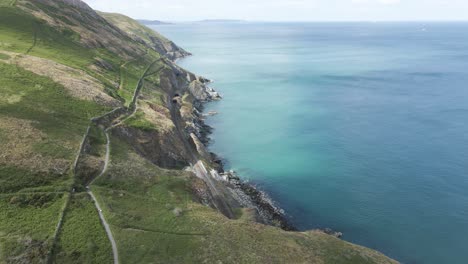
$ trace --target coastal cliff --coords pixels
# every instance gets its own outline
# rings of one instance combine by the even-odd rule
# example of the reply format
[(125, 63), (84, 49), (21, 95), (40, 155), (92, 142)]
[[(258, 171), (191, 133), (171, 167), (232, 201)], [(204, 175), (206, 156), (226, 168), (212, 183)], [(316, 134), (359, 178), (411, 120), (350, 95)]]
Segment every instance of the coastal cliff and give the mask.
[(3, 150), (0, 156), (0, 211), (0, 262), (11, 263), (241, 263), (397, 263), (378, 252), (343, 241), (320, 231), (288, 232), (293, 229), (284, 219), (282, 211), (267, 199), (267, 195), (244, 183), (233, 172), (224, 172), (218, 158), (206, 149), (210, 128), (203, 123), (203, 102), (222, 99), (206, 79), (179, 67), (174, 61), (190, 54), (165, 38), (123, 15), (96, 12), (80, 0), (0, 1), (0, 6), (0, 140)]

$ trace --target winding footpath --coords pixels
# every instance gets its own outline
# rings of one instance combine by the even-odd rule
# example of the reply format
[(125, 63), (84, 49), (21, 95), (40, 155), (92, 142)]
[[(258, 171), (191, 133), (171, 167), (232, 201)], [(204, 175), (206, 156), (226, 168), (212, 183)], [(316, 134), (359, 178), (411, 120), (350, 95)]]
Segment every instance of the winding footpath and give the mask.
[(117, 245), (114, 238), (111, 230), (109, 225), (105, 219), (104, 214), (103, 216), (102, 210), (95, 196), (92, 192), (89, 186), (90, 185), (98, 178), (102, 176), (107, 170), (110, 158), (110, 139), (108, 131), (106, 129), (105, 133), (106, 137), (106, 151), (104, 165), (102, 170), (98, 176), (87, 186), (86, 187), (88, 195), (91, 197), (98, 212), (99, 217), (104, 227), (109, 240), (111, 243), (113, 254), (114, 264), (118, 264), (119, 263), (119, 259)]
[[(101, 119), (111, 116), (120, 110), (127, 110), (127, 113), (121, 114), (116, 118), (112, 118), (115, 120), (122, 117), (122, 115), (127, 117), (134, 114), (137, 109), (137, 100), (143, 85), (144, 78), (148, 76), (159, 72), (163, 67), (150, 75), (148, 72), (156, 62), (163, 60), (159, 58), (148, 65), (144, 72), (138, 81), (130, 106), (126, 108), (124, 107), (119, 107), (111, 111), (100, 116), (91, 118), (91, 123), (87, 128), (79, 147), (77, 155), (72, 165), (73, 176), (77, 174), (76, 170), (81, 156), (83, 152), (86, 140), (88, 137), (92, 123), (97, 123)], [(99, 216), (101, 222), (104, 227), (108, 238), (111, 243), (114, 262), (114, 264), (119, 264), (118, 248), (110, 227), (104, 216), (103, 211), (98, 201), (89, 186), (99, 178), (105, 174), (108, 168), (110, 159), (110, 141), (109, 130), (116, 126), (112, 126), (103, 129), (106, 136), (106, 152), (104, 161), (104, 165), (99, 175), (92, 180), (86, 187), (86, 191), (87, 193), (93, 201)], [(59, 237), (65, 215), (72, 197), (75, 192), (75, 188), (71, 187), (66, 201), (61, 212), (53, 237), (52, 245), (45, 262), (49, 264), (53, 263), (53, 258), (56, 247), (56, 244)], [(28, 52), (35, 46), (36, 41), (35, 39), (32, 45)], [(120, 66), (124, 67), (128, 62)]]
[[(118, 248), (111, 230), (110, 226), (106, 220), (104, 216), (103, 211), (98, 201), (92, 191), (90, 187), (96, 180), (105, 174), (108, 168), (110, 159), (110, 141), (109, 130), (113, 128), (112, 126), (104, 130), (106, 137), (106, 151), (103, 169), (102, 170), (97, 177), (92, 180), (86, 187), (88, 195), (91, 197), (98, 212), (101, 221), (104, 227), (109, 240), (111, 243), (113, 254), (114, 264), (119, 264)], [(142, 87), (144, 78), (148, 76), (147, 74), (148, 72), (154, 64), (161, 60), (160, 58), (149, 65), (143, 74), (140, 78), (138, 82), (130, 105), (130, 109), (132, 109), (131, 116), (135, 113), (137, 109), (136, 103)], [(114, 109), (114, 110), (103, 116), (111, 114), (118, 109)]]
[(90, 189), (87, 192), (90, 196), (94, 202), (96, 208), (97, 208), (99, 216), (107, 234), (109, 240), (110, 240), (112, 248), (113, 253), (114, 263), (117, 264), (119, 263), (119, 258), (118, 254), (117, 245), (112, 234), (112, 232), (109, 225), (105, 219), (104, 214), (103, 216), (102, 210), (96, 198)]

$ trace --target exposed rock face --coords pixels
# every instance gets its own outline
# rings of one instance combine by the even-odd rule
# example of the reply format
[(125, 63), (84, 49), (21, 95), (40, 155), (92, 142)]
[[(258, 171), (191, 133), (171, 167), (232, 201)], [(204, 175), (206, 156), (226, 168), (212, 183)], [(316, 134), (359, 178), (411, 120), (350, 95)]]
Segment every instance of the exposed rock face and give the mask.
[(329, 228), (326, 228), (322, 230), (317, 230), (320, 231), (326, 234), (333, 236), (337, 238), (341, 238), (343, 235), (343, 233), (342, 232), (338, 232), (333, 230)]
[(160, 38), (157, 38), (152, 36), (148, 36), (152, 42), (148, 43), (152, 48), (153, 48), (171, 60), (174, 61), (178, 59), (186, 57), (191, 55), (192, 54), (179, 47), (174, 43), (171, 41), (165, 41)]
[(189, 90), (194, 97), (198, 100), (204, 102), (210, 101), (213, 100), (217, 100), (221, 99), (221, 97), (218, 92), (215, 91), (204, 83), (199, 80), (195, 80), (191, 82), (189, 86)]
[(287, 221), (284, 210), (275, 205), (274, 203), (265, 192), (261, 191), (254, 186), (241, 180), (234, 171), (230, 171), (222, 173), (216, 175), (220, 180), (224, 181), (228, 186), (234, 197), (243, 207), (256, 209), (257, 215), (257, 221), (269, 225), (274, 225), (280, 227), (285, 230), (292, 231), (297, 229)]
[(175, 169), (180, 169), (189, 166), (190, 160), (190, 155), (184, 147), (184, 144), (178, 136), (174, 133), (165, 133), (163, 134), (156, 131), (147, 132), (127, 127), (118, 127), (112, 130), (113, 135), (128, 143), (142, 156), (146, 158), (155, 164), (162, 168)]

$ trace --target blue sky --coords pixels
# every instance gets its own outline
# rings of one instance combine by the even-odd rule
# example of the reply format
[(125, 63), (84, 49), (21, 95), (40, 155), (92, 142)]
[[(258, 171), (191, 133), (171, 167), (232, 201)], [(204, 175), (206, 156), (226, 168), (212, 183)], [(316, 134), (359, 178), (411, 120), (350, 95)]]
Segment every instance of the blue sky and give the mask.
[(372, 21), (445, 20), (468, 20), (468, 0), (83, 0), (94, 8), (103, 11), (124, 13), (134, 18), (139, 18), (172, 21), (190, 21), (206, 19), (238, 19), (260, 21)]

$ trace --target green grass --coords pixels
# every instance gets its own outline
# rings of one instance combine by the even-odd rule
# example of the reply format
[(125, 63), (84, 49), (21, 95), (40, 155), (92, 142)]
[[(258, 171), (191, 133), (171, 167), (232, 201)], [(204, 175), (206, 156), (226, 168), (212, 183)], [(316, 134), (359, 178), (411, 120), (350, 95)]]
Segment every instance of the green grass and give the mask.
[(83, 47), (73, 40), (77, 38), (67, 30), (61, 31), (56, 30), (30, 15), (18, 9), (10, 7), (0, 7), (0, 48), (10, 51), (21, 53), (25, 53), (29, 50), (29, 54), (32, 55), (53, 60), (72, 67), (83, 68), (93, 62), (94, 54), (90, 50)]
[(152, 123), (145, 119), (145, 113), (142, 111), (138, 110), (135, 114), (124, 121), (124, 124), (130, 127), (131, 127), (145, 131), (149, 131), (156, 130), (156, 126)]
[(121, 79), (120, 82), (120, 87), (118, 91), (119, 96), (125, 100), (125, 105), (129, 106), (133, 98), (135, 90), (136, 89), (140, 79), (147, 70), (150, 65), (160, 56), (153, 51), (149, 51), (144, 57), (137, 59), (126, 64), (121, 67), (120, 72)]
[[(192, 199), (189, 190), (189, 183), (186, 172), (180, 171), (171, 171), (160, 169), (130, 152), (126, 144), (113, 137), (111, 140), (112, 144), (112, 164), (107, 174), (97, 181), (92, 188), (102, 205), (112, 212), (106, 211), (106, 219), (111, 223), (118, 245), (122, 263), (164, 262), (171, 259), (177, 263), (188, 263), (192, 257), (184, 254), (195, 248), (191, 236), (202, 238), (204, 234), (193, 226), (192, 220), (183, 213), (179, 216), (174, 215), (174, 209), (179, 208), (184, 212), (188, 210), (188, 206)], [(150, 245), (159, 245), (154, 247)]]
[[(77, 99), (68, 95), (64, 87), (54, 82), (49, 78), (40, 76), (12, 65), (0, 63), (0, 94), (7, 96), (19, 96), (20, 100), (12, 103), (0, 101), (0, 114), (6, 116), (35, 121), (34, 126), (47, 134), (52, 136), (58, 140), (73, 139), (81, 139), (83, 133), (89, 122), (90, 118), (106, 112), (109, 109), (98, 105), (93, 102)], [(68, 153), (63, 155), (65, 159), (72, 157), (76, 149), (72, 149)]]
[[(138, 81), (145, 71), (147, 66), (159, 57), (159, 54), (151, 50), (144, 56), (135, 59), (121, 67), (124, 63), (122, 59), (117, 55), (104, 48), (89, 48), (82, 46), (79, 42), (79, 35), (67, 28), (59, 29), (55, 29), (44, 22), (19, 9), (7, 5), (3, 6), (0, 5), (0, 50), (5, 50), (20, 53), (25, 53), (35, 56), (52, 60), (68, 66), (86, 71), (86, 73), (102, 81), (106, 86), (106, 92), (116, 98), (125, 101), (126, 107), (130, 104)], [(96, 58), (100, 58), (110, 64), (111, 68), (99, 73), (92, 70), (89, 66), (96, 63)], [(34, 8), (39, 8), (46, 12), (53, 17), (61, 13), (53, 7), (42, 4), (38, 2)], [(113, 82), (120, 80), (120, 89), (115, 88)], [(141, 47), (141, 44), (135, 43), (131, 43), (136, 46)], [(63, 17), (55, 17), (58, 19), (63, 20)], [(83, 27), (88, 26), (83, 23)]]
[[(0, 63), (0, 93), (3, 98), (15, 98), (15, 100), (0, 100), (0, 117), (16, 118), (15, 120), (31, 120), (31, 126), (38, 131), (17, 131), (23, 134), (22, 138), (2, 133), (0, 143), (6, 144), (16, 140), (20, 143), (27, 134), (31, 137), (36, 137), (39, 130), (41, 134), (37, 139), (33, 140), (24, 152), (31, 151), (42, 156), (43, 160), (49, 160), (55, 163), (68, 162), (70, 167), (76, 155), (82, 137), (91, 117), (101, 114), (109, 110), (92, 102), (77, 99), (68, 95), (62, 86), (45, 77), (40, 76), (12, 65)], [(48, 167), (49, 171), (33, 170), (12, 165), (2, 165), (0, 169), (1, 192), (11, 192), (33, 188), (37, 191), (45, 189), (67, 190), (66, 185), (71, 183), (69, 173), (59, 173), (54, 171), (52, 167)], [(32, 165), (37, 162), (37, 166), (46, 166), (33, 159), (28, 161)], [(18, 144), (16, 149), (12, 148), (9, 152), (21, 151)], [(25, 159), (29, 158), (26, 154)]]
[(73, 196), (65, 216), (64, 221), (57, 244), (55, 259), (55, 263), (113, 263), (112, 249), (106, 233), (101, 223), (92, 200), (86, 193), (78, 194)]
[[(91, 117), (101, 114), (109, 109), (98, 105), (93, 102), (76, 99), (68, 95), (63, 87), (48, 78), (37, 75), (12, 65), (0, 63), (0, 92), (3, 98), (16, 98), (12, 101), (0, 100), (0, 117), (17, 118), (13, 120), (29, 120), (36, 131), (23, 130), (18, 132), (31, 137), (37, 136), (39, 130), (41, 134), (37, 139), (33, 140), (24, 152), (32, 151), (41, 155), (43, 159), (56, 163), (68, 162), (70, 167), (76, 155), (82, 137)], [(53, 168), (48, 168), (49, 172), (31, 170), (15, 166), (2, 165), (0, 171), (1, 191), (17, 191), (24, 188), (35, 188), (56, 185), (58, 189), (63, 189), (64, 184), (70, 180), (69, 173), (62, 174), (54, 172)], [(0, 137), (2, 145), (16, 140), (21, 144), (22, 137), (13, 137), (9, 135), (4, 135)], [(32, 160), (27, 161), (32, 165), (40, 160)], [(18, 145), (16, 149), (10, 149), (11, 152), (20, 151)], [(39, 162), (36, 166), (43, 166)], [(26, 155), (24, 159), (30, 157)]]
[(71, 183), (71, 178), (68, 174), (64, 175), (56, 174), (49, 172), (32, 171), (27, 169), (12, 166), (2, 165), (0, 168), (0, 193), (12, 193), (21, 191), (26, 192), (33, 192), (66, 191), (68, 190)]
[[(141, 93), (145, 95), (145, 99), (148, 103), (165, 107), (165, 98), (166, 96), (164, 92), (156, 86), (152, 86), (151, 89), (146, 89), (144, 89)], [(148, 86), (146, 85), (145, 85), (145, 88)]]
[[(50, 26), (44, 22), (15, 7), (0, 5), (0, 50), (5, 50), (39, 57), (52, 60), (71, 67), (83, 70), (88, 74), (98, 79), (105, 84), (107, 93), (116, 98), (120, 99), (113, 82), (119, 80), (120, 70), (120, 65), (124, 63), (121, 57), (103, 48), (89, 48), (85, 47), (79, 43), (80, 36), (75, 32), (67, 28), (57, 29)], [(97, 58), (105, 60), (112, 68), (97, 72), (89, 67), (97, 62)], [(27, 5), (34, 9), (38, 9), (38, 7), (28, 3)], [(40, 7), (47, 8), (38, 3), (34, 3)], [(57, 17), (57, 19), (63, 20), (63, 17)], [(55, 13), (60, 15), (60, 10)]]
[(51, 246), (51, 240), (67, 195), (51, 193), (52, 194), (16, 194), (0, 196), (0, 263), (7, 263), (12, 262), (11, 258), (18, 258), (16, 263), (38, 263), (43, 262)]
[(0, 7), (3, 6), (11, 6), (15, 5), (16, 1), (17, 0), (0, 0)]
[(0, 53), (0, 59), (3, 60), (7, 60), (11, 58), (9, 55), (2, 53)]
[(120, 260), (124, 263), (292, 263), (390, 263), (386, 258), (373, 251), (359, 247), (321, 233), (289, 233), (276, 228), (253, 223), (245, 219), (229, 220), (212, 209), (195, 202), (192, 193), (193, 178), (183, 171), (160, 169), (133, 152), (132, 148), (112, 136), (111, 164), (107, 173), (94, 184), (92, 188), (104, 211), (105, 217), (110, 224), (118, 245)]
[(125, 99), (126, 106), (128, 106), (132, 99), (137, 84), (145, 69), (145, 68), (141, 63), (141, 61), (136, 61), (127, 64), (121, 68), (121, 80), (120, 87), (118, 91), (119, 96)]

